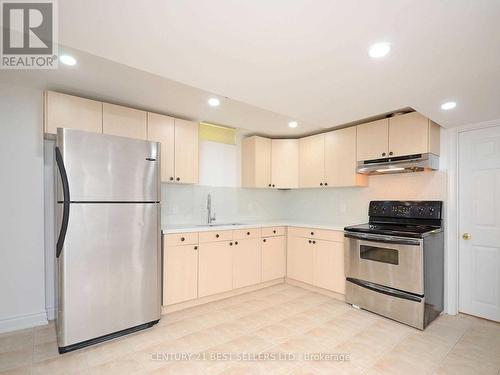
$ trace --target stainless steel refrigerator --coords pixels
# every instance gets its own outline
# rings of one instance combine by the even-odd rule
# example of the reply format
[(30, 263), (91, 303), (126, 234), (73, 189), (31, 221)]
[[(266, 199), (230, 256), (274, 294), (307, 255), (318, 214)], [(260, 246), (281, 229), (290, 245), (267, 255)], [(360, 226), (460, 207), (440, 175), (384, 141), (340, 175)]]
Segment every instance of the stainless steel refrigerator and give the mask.
[(159, 143), (68, 129), (58, 129), (55, 152), (58, 173), (57, 194), (56, 227), (59, 231), (56, 248), (57, 306), (56, 324), (59, 352), (63, 353), (152, 326), (160, 320), (161, 298), (160, 191), (160, 147)]

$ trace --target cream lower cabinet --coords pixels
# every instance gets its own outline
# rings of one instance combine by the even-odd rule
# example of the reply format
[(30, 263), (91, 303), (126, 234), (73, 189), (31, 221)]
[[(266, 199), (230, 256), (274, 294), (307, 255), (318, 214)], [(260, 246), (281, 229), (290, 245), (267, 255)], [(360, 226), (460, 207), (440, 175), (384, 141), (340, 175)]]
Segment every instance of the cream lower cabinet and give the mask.
[(300, 281), (311, 284), (313, 283), (313, 259), (314, 261), (313, 253), (312, 240), (300, 237), (289, 237), (287, 243), (287, 277)]
[(313, 258), (313, 285), (345, 295), (344, 253), (344, 247), (342, 242), (336, 242), (320, 240), (315, 240), (313, 247), (314, 254)]
[(214, 242), (200, 243), (198, 252), (199, 254), (198, 283), (198, 297), (203, 297), (231, 290), (233, 285), (233, 241), (222, 241), (220, 242)]
[(232, 288), (234, 289), (257, 284), (261, 282), (261, 270), (262, 266), (261, 253), (261, 238), (247, 238), (249, 239), (244, 239), (232, 241), (233, 245), (233, 259)]
[[(344, 253), (342, 232), (326, 230), (317, 230), (313, 228), (291, 228), (292, 235), (288, 237), (287, 260), (287, 277), (341, 294), (345, 294)], [(299, 235), (304, 237), (293, 236), (293, 234)]]
[(261, 239), (262, 251), (262, 282), (273, 280), (284, 277), (286, 272), (286, 241), (284, 236), (278, 236), (274, 237), (266, 237)]
[(169, 305), (194, 299), (198, 296), (198, 244), (189, 244), (191, 245), (173, 246), (165, 246), (164, 250), (163, 279), (163, 305)]

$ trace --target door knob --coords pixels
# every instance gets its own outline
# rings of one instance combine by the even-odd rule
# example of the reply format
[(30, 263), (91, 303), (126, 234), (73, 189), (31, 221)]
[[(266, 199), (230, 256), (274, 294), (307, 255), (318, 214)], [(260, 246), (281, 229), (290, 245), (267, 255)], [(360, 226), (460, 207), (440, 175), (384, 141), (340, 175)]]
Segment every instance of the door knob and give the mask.
[(471, 238), (471, 234), (469, 233), (464, 233), (462, 236), (463, 239), (466, 240), (470, 240)]

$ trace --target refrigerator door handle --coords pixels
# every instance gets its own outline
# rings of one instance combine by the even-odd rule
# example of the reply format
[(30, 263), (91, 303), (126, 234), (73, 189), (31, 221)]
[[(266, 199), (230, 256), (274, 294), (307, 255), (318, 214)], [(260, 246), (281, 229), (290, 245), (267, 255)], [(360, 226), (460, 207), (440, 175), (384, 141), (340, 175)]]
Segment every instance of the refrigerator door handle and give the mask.
[(59, 258), (62, 250), (66, 235), (69, 220), (70, 200), (69, 184), (65, 167), (63, 161), (61, 153), (59, 147), (55, 147), (55, 157), (59, 172), (61, 177), (63, 194), (63, 214), (61, 227), (59, 235), (56, 246), (56, 257)]

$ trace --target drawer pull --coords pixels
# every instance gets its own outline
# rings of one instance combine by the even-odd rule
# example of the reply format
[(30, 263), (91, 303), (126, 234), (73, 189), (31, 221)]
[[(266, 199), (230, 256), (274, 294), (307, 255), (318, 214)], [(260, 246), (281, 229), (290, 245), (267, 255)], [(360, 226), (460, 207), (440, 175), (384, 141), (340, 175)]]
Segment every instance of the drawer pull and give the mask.
[(311, 235), (314, 235), (314, 232), (310, 232)]
[(198, 246), (194, 246), (194, 250), (198, 250)]
[(266, 242), (266, 239), (263, 239), (263, 242)]
[(233, 246), (233, 242), (230, 242), (229, 245), (232, 246)]
[(185, 241), (185, 237), (181, 237), (181, 242)]
[(250, 232), (245, 233), (248, 235), (250, 235)]
[(218, 234), (216, 234), (216, 238), (219, 238), (221, 236)]
[(235, 245), (238, 245), (238, 242), (236, 240)]

